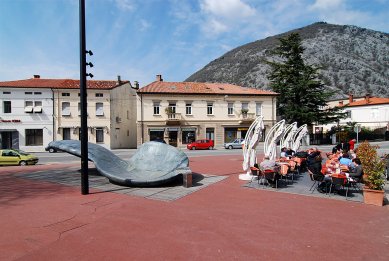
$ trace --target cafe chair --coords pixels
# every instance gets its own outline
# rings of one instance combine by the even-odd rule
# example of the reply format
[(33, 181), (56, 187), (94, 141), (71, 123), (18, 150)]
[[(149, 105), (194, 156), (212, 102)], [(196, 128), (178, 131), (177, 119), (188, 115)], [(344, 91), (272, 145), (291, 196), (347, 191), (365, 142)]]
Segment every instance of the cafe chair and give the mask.
[(272, 183), (271, 182), (275, 184), (275, 188), (277, 189), (278, 187), (278, 183), (279, 175), (277, 170), (267, 169), (266, 169), (263, 171), (264, 177), (267, 181), (271, 181), (268, 183)]
[(347, 178), (339, 175), (337, 176), (333, 175), (331, 178), (330, 190), (329, 191), (329, 196), (331, 196), (332, 189), (333, 189), (335, 194), (336, 187), (339, 187), (341, 189), (346, 187), (346, 199), (347, 201), (349, 185), (347, 183)]
[(313, 194), (314, 190), (319, 188), (319, 186), (324, 179), (324, 175), (320, 174), (315, 174), (310, 170), (308, 168), (308, 173), (310, 177), (311, 181), (313, 181), (313, 183), (310, 189), (308, 190), (312, 192)]
[[(260, 181), (261, 180), (265, 177), (264, 176), (261, 170), (255, 167), (250, 167), (251, 172), (252, 176), (252, 178), (250, 182), (249, 183), (249, 184), (252, 183), (255, 178), (257, 178), (258, 182), (259, 185)], [(264, 186), (264, 182), (262, 181), (263, 186)]]

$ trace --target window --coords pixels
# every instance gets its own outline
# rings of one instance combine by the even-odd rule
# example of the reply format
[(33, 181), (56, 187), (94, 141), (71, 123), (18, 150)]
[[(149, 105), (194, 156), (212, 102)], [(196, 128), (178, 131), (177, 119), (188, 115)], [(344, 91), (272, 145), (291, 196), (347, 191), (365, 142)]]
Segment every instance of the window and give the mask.
[(71, 139), (70, 128), (63, 128), (63, 140), (69, 140)]
[(232, 103), (228, 103), (228, 115), (233, 115), (234, 113), (234, 104)]
[(153, 114), (156, 115), (160, 115), (160, 102), (153, 102)]
[(256, 103), (256, 114), (257, 116), (262, 115), (262, 103)]
[(34, 104), (33, 101), (25, 101), (25, 106), (24, 111), (27, 113), (31, 113), (33, 112), (33, 108)]
[(103, 128), (99, 127), (100, 128), (96, 128), (96, 143), (104, 143), (104, 133)]
[(25, 95), (32, 95), (32, 92), (25, 92)]
[(41, 95), (43, 93), (39, 92), (34, 92), (34, 95)]
[(213, 103), (208, 102), (207, 105), (207, 114), (209, 115), (213, 115)]
[(4, 101), (3, 104), (3, 113), (9, 113), (13, 112), (11, 110), (11, 101)]
[(81, 104), (79, 101), (78, 106), (78, 116), (82, 115), (81, 114)]
[(26, 129), (25, 132), (26, 142), (26, 146), (36, 146), (43, 145), (43, 129)]
[(35, 101), (34, 104), (34, 113), (42, 113), (42, 101)]
[(248, 112), (248, 103), (246, 102), (242, 102), (242, 106), (241, 109), (243, 110), (247, 110)]
[(69, 116), (71, 115), (70, 110), (70, 102), (62, 102), (62, 116)]
[(182, 131), (182, 144), (188, 144), (194, 141), (195, 141), (196, 135), (195, 137), (196, 129), (188, 128), (183, 128)]
[(68, 96), (66, 97), (70, 96), (70, 93), (63, 93), (60, 95), (64, 96)]
[(103, 103), (96, 103), (96, 116), (104, 116), (104, 112)]
[(379, 110), (376, 108), (372, 109), (371, 110), (371, 118), (374, 119), (378, 119), (379, 117)]
[(192, 104), (190, 103), (186, 103), (186, 115), (192, 115)]
[(96, 92), (95, 97), (103, 97), (103, 93), (97, 93)]
[(174, 102), (170, 102), (168, 108), (169, 106), (169, 112), (172, 113), (176, 113), (176, 103)]
[(352, 111), (348, 110), (346, 111), (347, 117), (347, 118), (351, 118), (351, 112)]
[(5, 91), (4, 90), (3, 94), (11, 94), (11, 92)]

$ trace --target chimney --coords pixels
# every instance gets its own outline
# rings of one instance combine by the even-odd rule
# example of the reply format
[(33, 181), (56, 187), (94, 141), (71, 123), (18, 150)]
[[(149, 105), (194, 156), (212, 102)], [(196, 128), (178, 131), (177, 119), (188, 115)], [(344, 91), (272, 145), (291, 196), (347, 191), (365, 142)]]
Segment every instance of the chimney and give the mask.
[(343, 101), (339, 101), (339, 106), (343, 106)]
[(40, 79), (40, 75), (33, 75), (34, 79)]
[(119, 76), (118, 74), (117, 79), (118, 84), (121, 84), (122, 83), (121, 78), (120, 74)]
[(353, 94), (349, 93), (349, 104), (353, 102)]
[(138, 90), (139, 88), (139, 82), (138, 81), (134, 81), (134, 89)]
[(163, 81), (162, 76), (163, 75), (159, 74), (157, 75), (156, 76), (156, 81), (161, 82)]
[(368, 92), (365, 96), (365, 99), (368, 104), (370, 100), (370, 95)]

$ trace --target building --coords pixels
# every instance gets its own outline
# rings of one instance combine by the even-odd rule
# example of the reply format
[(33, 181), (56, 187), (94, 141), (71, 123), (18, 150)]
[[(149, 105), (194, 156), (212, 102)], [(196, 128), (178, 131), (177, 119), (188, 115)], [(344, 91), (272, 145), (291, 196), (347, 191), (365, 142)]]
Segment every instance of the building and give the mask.
[[(349, 122), (352, 122), (358, 124), (362, 127), (368, 128), (372, 130), (380, 129), (384, 132), (385, 130), (389, 130), (389, 98), (372, 97), (368, 94), (361, 99), (354, 99), (352, 95), (349, 96), (348, 102), (340, 101), (338, 102), (337, 106), (344, 108), (344, 112), (347, 112), (347, 118), (338, 120), (340, 125), (345, 125)], [(315, 126), (315, 130), (319, 128), (325, 132), (331, 129), (332, 127), (337, 125), (338, 123), (331, 123), (333, 124), (319, 125)]]
[(196, 139), (213, 139), (217, 147), (236, 138), (244, 138), (249, 127), (257, 115), (263, 115), (265, 127), (269, 129), (276, 122), (276, 93), (257, 89), (242, 87), (230, 84), (218, 83), (172, 82), (164, 82), (161, 75), (157, 75), (156, 81), (138, 90), (138, 144), (152, 140), (163, 139), (169, 144), (180, 147), (185, 145)]
[[(0, 82), (0, 90), (7, 95), (2, 94), (1, 102), (2, 106), (0, 128), (2, 147), (9, 147), (11, 138), (12, 147), (18, 148), (28, 151), (43, 151), (50, 141), (55, 140), (80, 139), (80, 100), (79, 93), (80, 87), (79, 80), (65, 79), (42, 79), (38, 74), (31, 79), (4, 82)], [(99, 144), (109, 149), (122, 148), (136, 148), (136, 91), (128, 81), (121, 81), (119, 76), (117, 81), (105, 81), (91, 80), (87, 81), (88, 140), (90, 142)], [(17, 114), (8, 113), (9, 107)], [(34, 112), (41, 107), (41, 112)], [(13, 124), (12, 120), (20, 120)], [(33, 145), (29, 140), (34, 139)], [(30, 135), (35, 135), (29, 139)]]
[[(43, 150), (45, 144), (46, 145), (55, 138), (54, 124), (53, 119), (53, 95), (51, 89), (43, 88), (15, 88), (10, 84), (6, 84), (0, 83), (0, 144), (1, 148), (13, 148), (28, 151), (39, 151)], [(3, 85), (9, 85), (4, 88)]]

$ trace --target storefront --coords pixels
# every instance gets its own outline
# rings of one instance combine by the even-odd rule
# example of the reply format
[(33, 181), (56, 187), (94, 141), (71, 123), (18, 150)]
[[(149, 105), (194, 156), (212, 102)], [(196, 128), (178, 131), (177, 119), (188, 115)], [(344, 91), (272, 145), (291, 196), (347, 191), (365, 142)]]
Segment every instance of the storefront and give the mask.
[(188, 144), (196, 140), (196, 128), (181, 128), (182, 140), (182, 144)]
[(11, 149), (9, 148), (19, 149), (19, 133), (17, 130), (11, 129), (7, 129), (9, 130), (0, 130), (0, 143), (1, 149)]
[(165, 128), (150, 128), (149, 131), (149, 135), (150, 141), (160, 140), (164, 140), (164, 136)]

